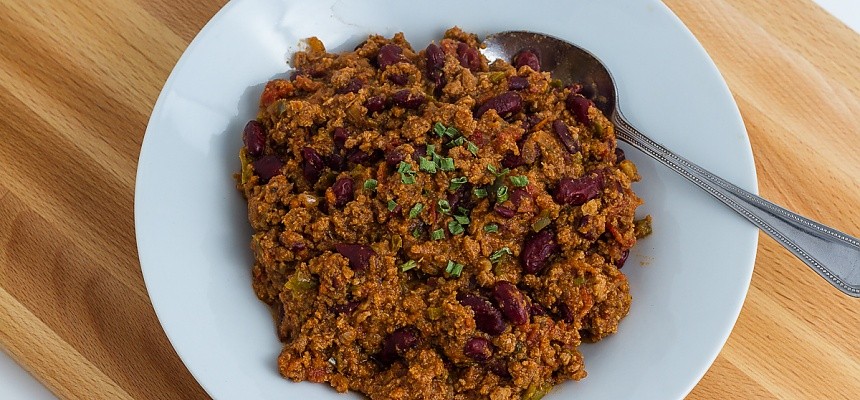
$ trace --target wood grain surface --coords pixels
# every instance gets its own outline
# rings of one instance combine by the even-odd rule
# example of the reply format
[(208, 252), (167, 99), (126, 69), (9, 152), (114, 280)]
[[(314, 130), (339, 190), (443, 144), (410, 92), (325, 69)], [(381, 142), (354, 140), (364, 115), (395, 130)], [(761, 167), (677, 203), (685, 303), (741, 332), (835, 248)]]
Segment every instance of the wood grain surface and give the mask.
[[(100, 0), (88, 1), (0, 0), (0, 347), (28, 369), (61, 398), (100, 399), (193, 399), (206, 397), (166, 340), (149, 302), (137, 258), (133, 219), (133, 198), (136, 163), (147, 120), (164, 81), (192, 37), (222, 5), (224, 1), (158, 0)], [(715, 60), (738, 103), (750, 135), (762, 196), (852, 234), (860, 236), (860, 37), (808, 0), (666, 0)], [(849, 399), (860, 394), (860, 302), (840, 294), (767, 236), (761, 237), (751, 289), (737, 324), (720, 356), (688, 398), (692, 399), (769, 398), (792, 399)]]

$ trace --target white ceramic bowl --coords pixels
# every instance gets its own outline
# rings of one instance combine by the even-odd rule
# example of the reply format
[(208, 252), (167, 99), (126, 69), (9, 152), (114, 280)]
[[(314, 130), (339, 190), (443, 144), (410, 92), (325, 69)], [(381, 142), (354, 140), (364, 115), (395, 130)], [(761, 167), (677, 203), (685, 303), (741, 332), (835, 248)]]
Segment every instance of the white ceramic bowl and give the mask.
[[(401, 1), (261, 0), (231, 2), (206, 25), (176, 65), (153, 110), (139, 160), (135, 201), (136, 229), (141, 266), (152, 302), (167, 335), (187, 367), (209, 394), (218, 399), (359, 398), (356, 394), (339, 395), (324, 384), (292, 383), (279, 377), (275, 362), (280, 348), (269, 313), (251, 292), (249, 237), (244, 201), (234, 187), (243, 124), (255, 116), (257, 99), (266, 81), (285, 72), (290, 53), (308, 36), (319, 36), (331, 51), (349, 50), (371, 33), (389, 35), (402, 30), (417, 49), (455, 25), (482, 35), (514, 28), (542, 32), (575, 42), (599, 56), (614, 72), (625, 114), (642, 131), (688, 158), (751, 191), (755, 191), (755, 171), (748, 139), (735, 103), (714, 64), (688, 30), (663, 4), (656, 0), (500, 1)], [(736, 320), (751, 278), (758, 231), (678, 176), (631, 149), (625, 148), (644, 178), (635, 189), (646, 202), (639, 212), (654, 216), (654, 233), (635, 246), (625, 267), (635, 301), (618, 334), (583, 349), (589, 377), (557, 386), (545, 399), (675, 399), (684, 397), (713, 362)]]

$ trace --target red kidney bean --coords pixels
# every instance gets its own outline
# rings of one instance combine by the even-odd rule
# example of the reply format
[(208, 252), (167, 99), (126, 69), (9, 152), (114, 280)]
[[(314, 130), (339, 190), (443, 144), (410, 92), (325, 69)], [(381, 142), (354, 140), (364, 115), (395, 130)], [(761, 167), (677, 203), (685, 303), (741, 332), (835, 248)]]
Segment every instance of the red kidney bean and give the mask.
[(431, 78), (434, 83), (434, 96), (438, 97), (443, 94), (443, 90), (447, 83), (447, 79), (442, 71), (435, 71), (431, 74)]
[(359, 244), (335, 244), (334, 246), (337, 252), (349, 260), (349, 266), (355, 270), (360, 271), (366, 270), (369, 266), (371, 257), (375, 256), (376, 254), (371, 247)]
[(344, 146), (346, 141), (350, 135), (346, 129), (342, 127), (335, 127), (332, 134), (333, 136), (333, 140), (336, 150), (342, 149)]
[(338, 94), (355, 93), (359, 91), (363, 87), (364, 83), (360, 78), (351, 78), (345, 85), (337, 89), (336, 89), (335, 93)]
[(614, 262), (615, 266), (619, 269), (621, 269), (624, 265), (629, 255), (629, 249), (623, 251), (619, 259)]
[(508, 368), (507, 363), (504, 358), (499, 358), (488, 361), (486, 365), (489, 370), (495, 374), (503, 378), (511, 379), (512, 377), (510, 373)]
[(575, 316), (573, 312), (567, 304), (563, 302), (559, 302), (557, 306), (558, 312), (558, 316), (565, 322), (569, 324), (573, 323), (575, 319)]
[(457, 56), (461, 66), (467, 68), (473, 72), (480, 70), (481, 63), (481, 59), (479, 53), (475, 48), (471, 47), (465, 43), (459, 42), (457, 48)]
[(527, 78), (516, 76), (508, 78), (508, 89), (511, 90), (519, 91), (527, 89), (531, 86)]
[(402, 206), (398, 204), (399, 205), (396, 205), (394, 209), (389, 212), (389, 217), (391, 217), (398, 216), (402, 214)]
[(530, 67), (533, 71), (539, 72), (541, 68), (539, 57), (533, 49), (523, 49), (514, 56), (513, 63), (514, 67), (518, 68), (518, 69), (522, 66), (526, 66)]
[(512, 169), (521, 166), (525, 164), (525, 162), (522, 157), (511, 152), (508, 152), (501, 161), (501, 165), (505, 168)]
[(254, 161), (253, 166), (256, 173), (264, 183), (269, 181), (273, 177), (281, 174), (281, 168), (283, 167), (283, 163), (277, 156), (269, 155), (268, 156), (264, 156)]
[(521, 205), (524, 200), (528, 199), (532, 199), (531, 194), (526, 190), (522, 188), (517, 188), (512, 190), (510, 195), (510, 199), (513, 204), (517, 207)]
[(555, 232), (548, 227), (536, 233), (527, 237), (523, 245), (520, 255), (523, 271), (528, 274), (537, 274), (545, 268), (551, 255), (558, 250), (555, 237)]
[(408, 75), (406, 74), (391, 74), (387, 76), (387, 79), (391, 82), (397, 85), (402, 86), (406, 85), (408, 82)]
[(516, 212), (516, 211), (510, 208), (501, 205), (497, 203), (498, 204), (495, 204), (493, 208), (496, 213), (504, 218), (509, 219), (515, 216)]
[(341, 208), (354, 198), (354, 181), (348, 177), (344, 177), (337, 180), (332, 187), (332, 190), (335, 197), (335, 207)]
[(379, 112), (382, 111), (388, 107), (388, 103), (387, 99), (383, 96), (374, 96), (367, 99), (364, 103), (364, 105), (367, 109), (369, 113)]
[(408, 89), (403, 89), (394, 93), (392, 97), (394, 104), (401, 107), (409, 109), (416, 109), (420, 107), (426, 100), (424, 95), (420, 93), (414, 93)]
[(249, 155), (253, 157), (256, 157), (262, 154), (265, 147), (265, 143), (266, 139), (264, 126), (259, 122), (255, 120), (250, 120), (245, 126), (243, 132), (243, 141)]
[(616, 147), (615, 152), (615, 160), (616, 164), (621, 162), (625, 160), (626, 156), (624, 152), (621, 148)]
[(572, 136), (568, 127), (562, 120), (558, 119), (552, 122), (552, 127), (553, 131), (554, 131), (567, 150), (572, 154), (578, 153), (580, 150), (580, 144), (578, 140)]
[[(532, 128), (538, 124), (542, 120), (540, 116), (536, 114), (529, 114), (521, 124), (522, 128), (524, 129), (526, 133), (530, 132)], [(526, 137), (525, 134), (521, 140)]]
[(547, 312), (545, 308), (538, 303), (534, 301), (529, 305), (529, 314), (532, 316), (546, 316)]
[(345, 170), (347, 166), (346, 160), (341, 154), (333, 153), (326, 157), (326, 165), (334, 171), (341, 171)]
[(553, 196), (557, 203), (577, 206), (583, 204), (599, 195), (601, 190), (602, 183), (599, 174), (592, 176), (587, 176), (579, 178), (562, 178), (559, 182), (556, 188)]
[(312, 184), (316, 183), (320, 176), (324, 167), (324, 163), (322, 158), (316, 150), (310, 147), (304, 147), (302, 150), (302, 156), (304, 161), (303, 172), (304, 177)]
[(490, 110), (496, 110), (498, 115), (504, 117), (522, 111), (522, 97), (517, 93), (512, 91), (508, 91), (489, 99), (478, 108), (475, 113), (475, 118), (480, 118), (485, 113)]
[(400, 46), (393, 44), (386, 44), (380, 48), (377, 57), (377, 63), (380, 69), (384, 70), (387, 66), (392, 65), (405, 60), (402, 54), (403, 50)]
[(477, 329), (494, 336), (502, 333), (507, 327), (500, 311), (487, 300), (479, 296), (468, 294), (460, 294), (457, 297), (461, 305), (469, 307), (473, 312)]
[(474, 205), (470, 194), (472, 191), (472, 185), (467, 182), (461, 186), (453, 192), (447, 194), (446, 198), (452, 210), (458, 210), (458, 208), (471, 209), (475, 206)]
[(413, 145), (414, 150), (412, 154), (412, 157), (413, 161), (418, 162), (420, 158), (426, 156), (427, 154), (427, 146), (424, 144), (420, 144), (416, 145)]
[(331, 311), (337, 314), (350, 314), (355, 311), (361, 303), (360, 301), (352, 301), (345, 304), (338, 304), (331, 307)]
[(493, 353), (492, 345), (489, 340), (479, 337), (473, 337), (466, 341), (463, 351), (465, 355), (477, 361), (482, 362), (491, 358)]
[(403, 151), (399, 149), (393, 149), (385, 153), (385, 158), (386, 164), (390, 167), (398, 167), (399, 163), (407, 159), (407, 154)]
[(425, 51), (425, 55), (427, 68), (428, 72), (435, 71), (439, 71), (443, 69), (445, 64), (445, 54), (438, 45), (432, 43), (427, 46)]
[(507, 281), (499, 281), (493, 286), (492, 295), (503, 315), (511, 322), (516, 325), (521, 325), (528, 322), (529, 316), (527, 308), (527, 303), (523, 295), (515, 285)]
[(384, 366), (390, 366), (394, 361), (403, 356), (409, 350), (417, 346), (419, 339), (419, 333), (417, 329), (411, 326), (399, 328), (387, 336), (383, 341), (381, 351), (373, 357)]
[(565, 104), (567, 109), (572, 113), (577, 121), (584, 124), (590, 123), (590, 119), (588, 115), (588, 110), (593, 103), (589, 100), (581, 96), (572, 93), (567, 96)]

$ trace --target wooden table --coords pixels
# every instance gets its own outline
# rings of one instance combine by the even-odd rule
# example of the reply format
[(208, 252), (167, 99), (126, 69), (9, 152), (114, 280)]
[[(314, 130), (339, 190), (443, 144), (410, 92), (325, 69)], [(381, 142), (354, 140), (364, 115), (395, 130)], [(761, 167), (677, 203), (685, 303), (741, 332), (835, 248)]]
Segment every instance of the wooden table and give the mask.
[[(150, 111), (169, 72), (195, 34), (224, 1), (158, 0), (70, 1), (8, 0), (0, 2), (0, 346), (62, 398), (104, 399), (203, 398), (207, 397), (185, 368), (166, 339), (151, 308), (140, 272), (134, 235), (133, 199), (136, 162)], [(860, 36), (807, 0), (682, 0), (666, 1), (701, 41), (722, 72), (737, 101), (749, 131), (763, 196), (856, 236), (860, 230)], [(714, 365), (688, 398), (695, 399), (763, 398), (846, 399), (860, 392), (860, 303), (839, 293), (765, 235), (761, 238), (752, 286), (735, 329)]]

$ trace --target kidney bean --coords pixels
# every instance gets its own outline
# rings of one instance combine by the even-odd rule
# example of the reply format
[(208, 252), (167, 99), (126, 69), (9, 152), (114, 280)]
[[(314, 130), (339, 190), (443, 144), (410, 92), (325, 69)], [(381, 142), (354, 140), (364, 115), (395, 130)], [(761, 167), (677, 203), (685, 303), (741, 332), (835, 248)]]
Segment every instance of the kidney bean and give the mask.
[(428, 72), (441, 70), (444, 68), (445, 60), (445, 54), (438, 45), (432, 43), (427, 46), (425, 50), (425, 55), (427, 68)]
[(558, 248), (555, 238), (555, 232), (549, 228), (545, 228), (540, 231), (526, 238), (520, 253), (520, 258), (524, 272), (530, 274), (537, 274), (546, 267), (550, 257)]
[(399, 328), (387, 336), (383, 341), (381, 351), (376, 354), (374, 358), (386, 367), (391, 365), (395, 361), (402, 356), (409, 350), (417, 346), (419, 339), (419, 333), (417, 329), (411, 326)]
[(557, 203), (577, 206), (583, 204), (599, 195), (602, 185), (599, 173), (598, 175), (588, 176), (577, 178), (562, 178), (559, 182), (556, 188), (553, 196)]
[(389, 212), (389, 217), (391, 217), (398, 216), (402, 214), (402, 206), (398, 204), (398, 205), (395, 206), (394, 209)]
[(499, 358), (488, 361), (486, 365), (489, 370), (500, 377), (509, 379), (512, 378), (508, 368), (507, 363), (504, 358)]
[(581, 96), (572, 93), (567, 96), (565, 103), (567, 108), (574, 116), (577, 121), (584, 124), (590, 123), (590, 119), (588, 115), (588, 110), (593, 103), (589, 100)]
[(388, 80), (393, 83), (400, 86), (406, 85), (408, 82), (408, 75), (406, 74), (391, 74), (387, 76)]
[(322, 158), (316, 150), (310, 147), (304, 147), (302, 150), (302, 156), (304, 161), (303, 172), (304, 177), (312, 184), (316, 183), (320, 176), (324, 167), (324, 163)]
[(334, 171), (341, 171), (345, 170), (347, 166), (346, 160), (341, 154), (333, 153), (326, 157), (326, 165)]
[(552, 122), (552, 127), (553, 131), (554, 131), (567, 150), (572, 154), (578, 153), (580, 150), (580, 144), (578, 140), (572, 136), (568, 127), (562, 120), (558, 119)]
[(527, 323), (529, 318), (526, 301), (523, 295), (515, 285), (507, 281), (499, 281), (493, 286), (492, 295), (499, 307), (503, 315), (511, 322), (516, 325), (521, 325)]
[[(538, 124), (542, 120), (540, 116), (536, 114), (531, 114), (526, 116), (525, 120), (522, 121), (521, 125), (523, 129), (524, 129), (526, 133), (530, 132), (532, 128)], [(525, 135), (522, 137), (525, 138)]]
[(334, 205), (339, 208), (344, 206), (354, 198), (354, 181), (348, 177), (344, 177), (339, 179), (332, 185), (332, 190), (335, 197), (335, 201)]
[(521, 205), (524, 200), (529, 199), (533, 199), (530, 193), (526, 190), (522, 188), (517, 188), (512, 190), (510, 195), (510, 199), (513, 204), (517, 207)]
[(473, 337), (466, 341), (463, 351), (465, 355), (477, 361), (485, 361), (491, 358), (493, 353), (492, 345), (489, 340), (479, 337)]
[(480, 56), (478, 52), (475, 48), (471, 47), (465, 43), (459, 42), (457, 47), (457, 57), (462, 67), (468, 68), (470, 71), (475, 72), (479, 70), (481, 65), (481, 60)]
[(407, 154), (403, 151), (399, 149), (393, 149), (385, 153), (385, 158), (386, 164), (390, 167), (398, 167), (399, 163), (407, 159)]
[(281, 174), (281, 168), (283, 167), (283, 163), (277, 156), (271, 155), (264, 156), (254, 161), (253, 166), (255, 171), (263, 183), (268, 182), (273, 177)]
[(346, 141), (350, 135), (346, 129), (342, 127), (335, 127), (332, 133), (334, 146), (336, 150), (342, 149), (344, 146)]
[(528, 79), (524, 77), (515, 76), (508, 78), (508, 89), (518, 91), (528, 89), (530, 86)]
[(431, 74), (431, 78), (434, 83), (434, 96), (438, 97), (443, 94), (443, 90), (447, 83), (447, 79), (442, 71), (435, 71)]
[(364, 105), (367, 109), (369, 113), (379, 112), (382, 111), (388, 107), (388, 103), (387, 99), (383, 96), (374, 96), (367, 99), (364, 103)]
[(501, 205), (497, 203), (498, 204), (495, 204), (493, 208), (495, 212), (504, 218), (509, 219), (515, 216), (516, 212), (516, 211), (510, 208)]
[(474, 205), (470, 194), (472, 191), (472, 185), (467, 182), (461, 186), (453, 192), (447, 194), (446, 198), (452, 210), (456, 210), (459, 208), (470, 209), (474, 207)]
[(623, 251), (619, 259), (614, 262), (615, 266), (619, 269), (621, 269), (624, 265), (629, 255), (629, 249)]
[(508, 91), (489, 99), (478, 108), (475, 113), (475, 118), (480, 118), (485, 113), (490, 110), (495, 110), (499, 116), (505, 117), (518, 112), (522, 110), (522, 97), (517, 93), (512, 91)]
[(616, 161), (615, 159), (616, 164), (621, 162), (625, 160), (626, 156), (624, 152), (621, 148), (616, 147), (614, 154), (615, 152)]
[(504, 158), (502, 159), (501, 163), (503, 167), (511, 169), (521, 166), (525, 164), (525, 162), (522, 157), (511, 152), (505, 154)]
[(518, 69), (523, 66), (527, 66), (531, 68), (534, 72), (539, 72), (541, 68), (539, 57), (533, 49), (523, 49), (514, 56), (513, 63), (514, 67)]
[(262, 154), (265, 146), (266, 137), (265, 136), (265, 128), (261, 123), (255, 120), (250, 120), (245, 126), (243, 132), (243, 141), (249, 155), (253, 157), (256, 157)]
[(412, 154), (412, 157), (413, 161), (418, 162), (420, 158), (426, 156), (427, 154), (427, 146), (424, 144), (416, 144), (418, 145), (413, 145), (414, 150)]
[(358, 244), (335, 244), (335, 248), (338, 253), (349, 260), (349, 266), (355, 270), (360, 271), (366, 270), (369, 267), (371, 258), (377, 254), (369, 246)]
[(380, 69), (384, 70), (387, 66), (392, 65), (405, 60), (402, 54), (403, 51), (401, 47), (395, 44), (386, 44), (380, 48), (377, 57), (377, 63)]
[(476, 295), (466, 294), (460, 294), (457, 297), (461, 305), (469, 307), (473, 312), (477, 329), (494, 336), (502, 333), (508, 327), (504, 321), (501, 312), (487, 300)]
[(351, 78), (345, 85), (337, 89), (336, 89), (335, 93), (339, 94), (354, 93), (358, 92), (363, 86), (364, 82), (359, 78)]
[(394, 93), (392, 97), (394, 104), (401, 107), (409, 109), (416, 109), (420, 107), (426, 100), (424, 95), (420, 93), (414, 93), (408, 89), (403, 89)]
[(567, 304), (563, 302), (559, 302), (557, 306), (558, 312), (558, 316), (565, 322), (569, 324), (573, 323), (575, 319), (575, 316), (573, 312)]
[(545, 308), (537, 302), (533, 301), (529, 306), (529, 314), (532, 316), (546, 316), (547, 312)]

